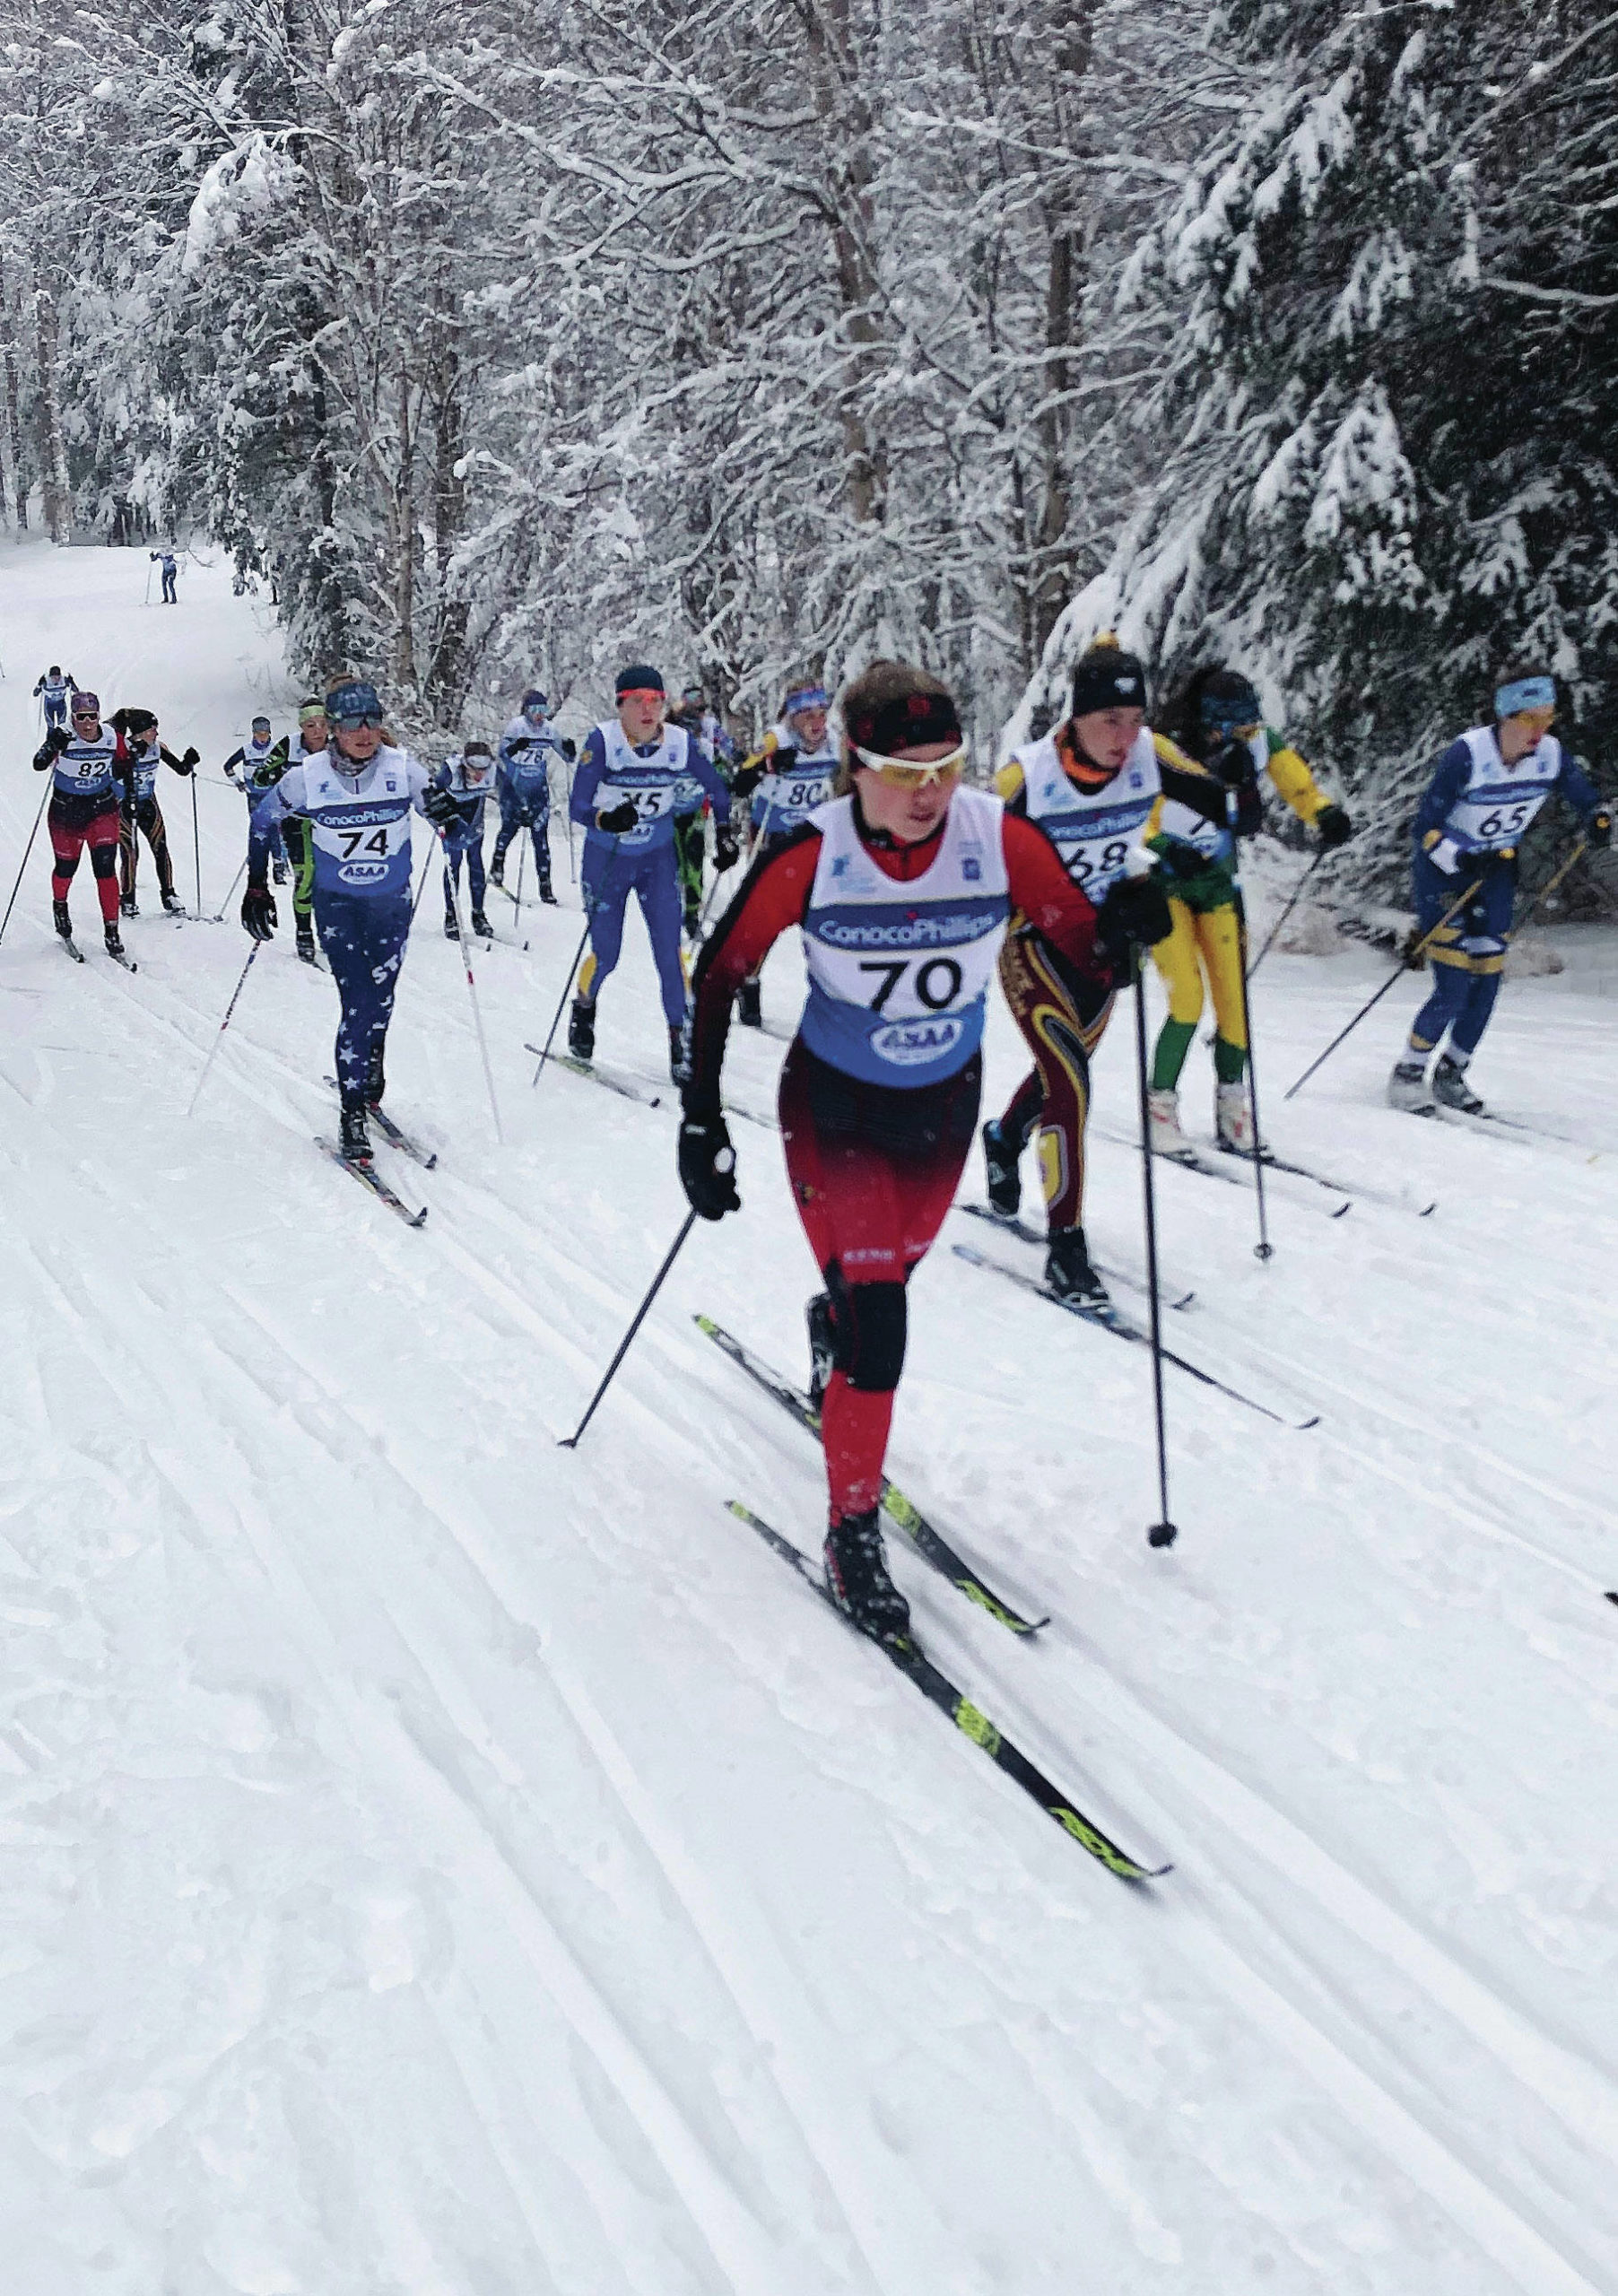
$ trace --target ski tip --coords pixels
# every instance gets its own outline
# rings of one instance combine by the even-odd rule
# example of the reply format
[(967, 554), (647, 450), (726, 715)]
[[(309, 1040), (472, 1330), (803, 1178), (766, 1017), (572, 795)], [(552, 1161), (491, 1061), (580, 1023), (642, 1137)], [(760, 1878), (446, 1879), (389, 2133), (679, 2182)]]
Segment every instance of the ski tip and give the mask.
[(1605, 1598), (1611, 1603), (1618, 1605), (1618, 1591), (1611, 1590), (1605, 1590)]
[(1422, 1218), (1429, 1217), (1437, 1211), (1437, 1200), (1429, 1204), (1419, 1212), (1416, 1216)]
[(1344, 1200), (1342, 1205), (1328, 1215), (1333, 1220), (1339, 1220), (1345, 1216), (1353, 1208), (1352, 1200)]
[(1292, 1423), (1296, 1431), (1308, 1431), (1318, 1427), (1321, 1422), (1321, 1415), (1317, 1413), (1308, 1418)]
[[(704, 1334), (711, 1337), (716, 1335), (720, 1328), (713, 1319), (702, 1312), (693, 1313), (692, 1320)], [(729, 1502), (733, 1509), (739, 1507), (739, 1502), (733, 1501)]]

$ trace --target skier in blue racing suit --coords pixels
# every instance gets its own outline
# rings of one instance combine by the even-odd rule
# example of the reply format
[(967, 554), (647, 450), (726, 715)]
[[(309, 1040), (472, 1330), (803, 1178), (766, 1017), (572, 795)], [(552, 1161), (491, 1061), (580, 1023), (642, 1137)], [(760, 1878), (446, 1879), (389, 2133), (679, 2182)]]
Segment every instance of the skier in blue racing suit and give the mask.
[(411, 811), (420, 812), (438, 828), (459, 818), (455, 797), (431, 784), (423, 766), (385, 736), (383, 709), (373, 684), (349, 680), (327, 694), (325, 705), (332, 736), (327, 749), (289, 768), (265, 796), (252, 814), (242, 925), (257, 940), (271, 939), (278, 919), (267, 877), (271, 841), (277, 825), (289, 815), (307, 818), (314, 852), (313, 920), (339, 994), (341, 1013), (335, 1052), (341, 1101), (341, 1152), (351, 1161), (366, 1162), (370, 1155), (366, 1113), (383, 1099), (385, 1042), (411, 918)]
[(617, 718), (593, 727), (582, 748), (573, 786), (570, 816), (586, 829), (580, 880), (590, 943), (570, 1018), (569, 1049), (580, 1060), (593, 1058), (596, 1002), (602, 984), (619, 962), (626, 903), (632, 890), (639, 901), (660, 981), (674, 1081), (682, 1082), (685, 1072), (686, 984), (681, 952), (682, 905), (674, 843), (674, 816), (682, 782), (692, 780), (713, 804), (718, 831), (717, 858), (721, 871), (734, 865), (737, 850), (729, 828), (730, 794), (711, 761), (684, 728), (665, 725), (666, 696), (661, 673), (646, 664), (621, 670), (615, 686)]
[[(1511, 935), (1520, 839), (1553, 793), (1560, 795), (1580, 818), (1586, 841), (1597, 848), (1611, 844), (1613, 813), (1550, 729), (1557, 709), (1554, 679), (1538, 664), (1508, 669), (1494, 692), (1494, 722), (1467, 730), (1441, 752), (1415, 817), (1414, 867), (1417, 928), (1432, 967), (1433, 987), (1387, 1083), (1387, 1102), (1402, 1111), (1427, 1115), (1437, 1104), (1473, 1116), (1487, 1113), (1466, 1081), (1466, 1070), (1492, 1015)], [(1427, 1082), (1428, 1063), (1448, 1032), (1448, 1040)], [(1470, 887), (1470, 897), (1444, 921)]]
[(521, 713), (509, 723), (500, 738), (496, 785), (501, 820), (489, 874), (503, 889), (505, 857), (513, 839), (526, 828), (532, 833), (542, 903), (555, 905), (549, 840), (550, 791), (548, 771), (550, 754), (570, 763), (578, 754), (573, 742), (558, 737), (549, 722), (547, 696), (539, 689), (531, 689), (523, 698)]

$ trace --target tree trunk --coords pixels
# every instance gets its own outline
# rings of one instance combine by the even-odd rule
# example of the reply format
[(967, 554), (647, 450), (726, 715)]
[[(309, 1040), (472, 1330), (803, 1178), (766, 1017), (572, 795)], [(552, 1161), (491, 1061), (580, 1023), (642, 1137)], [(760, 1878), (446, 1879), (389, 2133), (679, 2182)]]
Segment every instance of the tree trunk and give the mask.
[(842, 315), (841, 338), (854, 348), (847, 378), (836, 395), (845, 446), (845, 482), (853, 515), (860, 524), (880, 520), (884, 511), (888, 474), (885, 451), (871, 433), (871, 404), (884, 343), (878, 306), (879, 286), (874, 264), (874, 221), (871, 198), (873, 122), (859, 81), (859, 61), (848, 0), (813, 0), (805, 15), (811, 78), (835, 212), (831, 229)]
[(450, 564), (465, 520), (465, 484), (458, 466), (465, 449), (464, 383), (460, 360), (453, 345), (448, 345), (439, 363), (433, 404), (433, 513), (438, 611), (435, 640), (427, 679), (428, 693), (436, 712), (447, 724), (457, 714), (464, 696), (465, 648), (469, 623), (470, 602), (449, 596)]
[(52, 543), (65, 544), (70, 535), (71, 506), (57, 370), (57, 316), (55, 291), (35, 273), (36, 353), (40, 399), (41, 443), (44, 464), (44, 506), (48, 531)]
[(23, 435), (21, 416), (14, 312), (10, 282), (0, 256), (0, 366), (3, 370), (4, 399), (4, 438), (14, 510), (15, 530), (22, 533), (28, 528), (29, 478), (23, 448)]
[(402, 357), (396, 373), (397, 457), (392, 518), (395, 561), (393, 571), (394, 608), (396, 621), (394, 670), (399, 683), (412, 687), (416, 682), (413, 644), (414, 584), (416, 541), (413, 513), (413, 434), (409, 372)]

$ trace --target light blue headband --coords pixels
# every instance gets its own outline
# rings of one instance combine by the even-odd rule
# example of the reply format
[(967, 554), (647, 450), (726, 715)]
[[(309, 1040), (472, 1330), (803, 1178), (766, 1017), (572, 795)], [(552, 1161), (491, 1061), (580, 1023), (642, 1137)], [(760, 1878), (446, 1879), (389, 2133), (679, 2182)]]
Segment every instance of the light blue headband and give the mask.
[(1556, 700), (1554, 681), (1549, 676), (1527, 676), (1498, 687), (1493, 694), (1496, 717), (1501, 719), (1525, 711), (1554, 709)]

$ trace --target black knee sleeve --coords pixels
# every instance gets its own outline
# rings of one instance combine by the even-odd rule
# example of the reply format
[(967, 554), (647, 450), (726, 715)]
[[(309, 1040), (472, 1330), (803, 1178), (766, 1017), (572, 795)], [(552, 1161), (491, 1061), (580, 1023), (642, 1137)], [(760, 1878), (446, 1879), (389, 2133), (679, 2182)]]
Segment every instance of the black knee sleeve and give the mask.
[(117, 870), (118, 858), (118, 848), (115, 843), (93, 846), (91, 850), (92, 870), (96, 878), (104, 879), (112, 877)]
[(845, 1286), (835, 1268), (828, 1272), (833, 1310), (835, 1342), (834, 1361), (853, 1388), (870, 1393), (890, 1392), (897, 1387), (904, 1361), (907, 1331), (907, 1293), (903, 1283), (883, 1283)]

